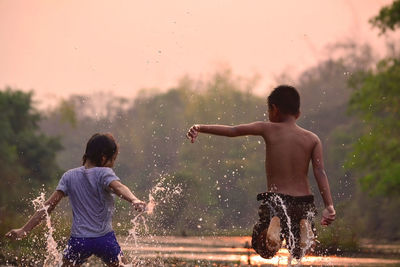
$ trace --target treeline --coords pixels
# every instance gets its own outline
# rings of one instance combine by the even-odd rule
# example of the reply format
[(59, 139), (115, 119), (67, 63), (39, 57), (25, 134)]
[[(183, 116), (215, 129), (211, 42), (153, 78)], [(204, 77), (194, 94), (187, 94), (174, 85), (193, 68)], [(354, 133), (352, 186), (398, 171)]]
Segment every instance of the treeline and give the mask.
[(26, 208), (26, 200), (31, 198), (33, 193), (37, 193), (43, 185), (48, 185), (61, 173), (61, 169), (55, 159), (57, 153), (63, 148), (58, 137), (51, 137), (43, 132), (40, 128), (39, 124), (43, 118), (43, 114), (33, 108), (32, 94), (8, 88), (0, 92), (0, 204), (0, 216), (1, 234), (3, 234), (6, 226), (11, 226), (16, 214), (21, 214)]

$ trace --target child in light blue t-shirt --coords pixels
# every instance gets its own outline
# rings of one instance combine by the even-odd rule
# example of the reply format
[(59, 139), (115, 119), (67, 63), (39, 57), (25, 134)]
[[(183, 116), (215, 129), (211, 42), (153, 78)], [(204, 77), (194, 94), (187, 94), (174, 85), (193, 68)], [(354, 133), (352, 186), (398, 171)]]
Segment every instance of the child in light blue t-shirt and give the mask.
[[(49, 214), (64, 196), (68, 196), (72, 207), (73, 215), (73, 220), (71, 234), (67, 247), (64, 252), (63, 261), (63, 266), (79, 266), (85, 262), (91, 255), (95, 255), (99, 257), (109, 266), (119, 266), (121, 258), (123, 262), (121, 250), (112, 228), (112, 217), (114, 210), (114, 194), (130, 202), (136, 211), (144, 211), (146, 204), (133, 195), (129, 188), (122, 184), (112, 169), (118, 153), (118, 147), (112, 135), (110, 134), (100, 134), (96, 133), (90, 138), (87, 144), (85, 153), (83, 157), (83, 166), (66, 171), (60, 180), (55, 192), (51, 196), (45, 203)], [(24, 237), (45, 218), (45, 210), (38, 210), (22, 228), (12, 230), (5, 235), (12, 239), (20, 239)]]

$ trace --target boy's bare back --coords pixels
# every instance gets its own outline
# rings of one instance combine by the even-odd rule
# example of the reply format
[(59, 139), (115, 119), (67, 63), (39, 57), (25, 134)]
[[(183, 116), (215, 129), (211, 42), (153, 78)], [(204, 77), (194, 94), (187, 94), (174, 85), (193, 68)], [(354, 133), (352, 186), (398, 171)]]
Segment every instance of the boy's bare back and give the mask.
[(263, 135), (266, 145), (266, 155), (265, 166), (267, 178), (268, 191), (281, 193), (293, 196), (302, 196), (311, 194), (308, 176), (308, 172), (309, 164), (312, 159), (314, 150), (319, 142), (318, 138), (315, 134), (300, 127), (294, 123), (265, 123), (265, 130)]

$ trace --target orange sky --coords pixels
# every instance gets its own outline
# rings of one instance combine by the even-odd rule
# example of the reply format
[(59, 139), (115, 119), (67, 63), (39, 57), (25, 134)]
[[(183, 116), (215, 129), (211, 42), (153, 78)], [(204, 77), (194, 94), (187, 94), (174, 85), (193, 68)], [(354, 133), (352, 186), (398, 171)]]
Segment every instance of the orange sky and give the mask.
[(76, 93), (90, 93), (98, 91), (112, 91), (115, 95), (134, 96), (137, 89), (153, 87), (165, 89), (174, 85), (185, 73), (195, 78), (204, 78), (224, 66), (230, 66), (235, 74), (250, 77), (257, 73), (262, 77), (256, 90), (260, 91), (274, 85), (274, 78), (285, 71), (292, 77), (326, 56), (326, 45), (349, 39), (368, 42), (383, 54), (385, 38), (377, 36), (377, 30), (372, 30), (367, 20), (378, 12), (380, 7), (389, 4), (391, 0), (247, 0), (200, 0), (137, 1), (69, 0), (0, 0), (0, 89), (8, 85), (25, 90), (34, 89), (39, 100), (47, 102)]

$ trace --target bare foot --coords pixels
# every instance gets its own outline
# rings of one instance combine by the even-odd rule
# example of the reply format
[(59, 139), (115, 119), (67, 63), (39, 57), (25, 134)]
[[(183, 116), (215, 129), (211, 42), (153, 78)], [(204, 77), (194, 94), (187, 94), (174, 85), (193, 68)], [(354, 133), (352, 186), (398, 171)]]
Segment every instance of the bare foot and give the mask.
[(278, 251), (281, 246), (280, 232), (281, 230), (280, 223), (280, 219), (276, 216), (271, 219), (271, 220), (268, 228), (266, 240), (266, 245), (268, 249), (272, 251), (274, 250)]

